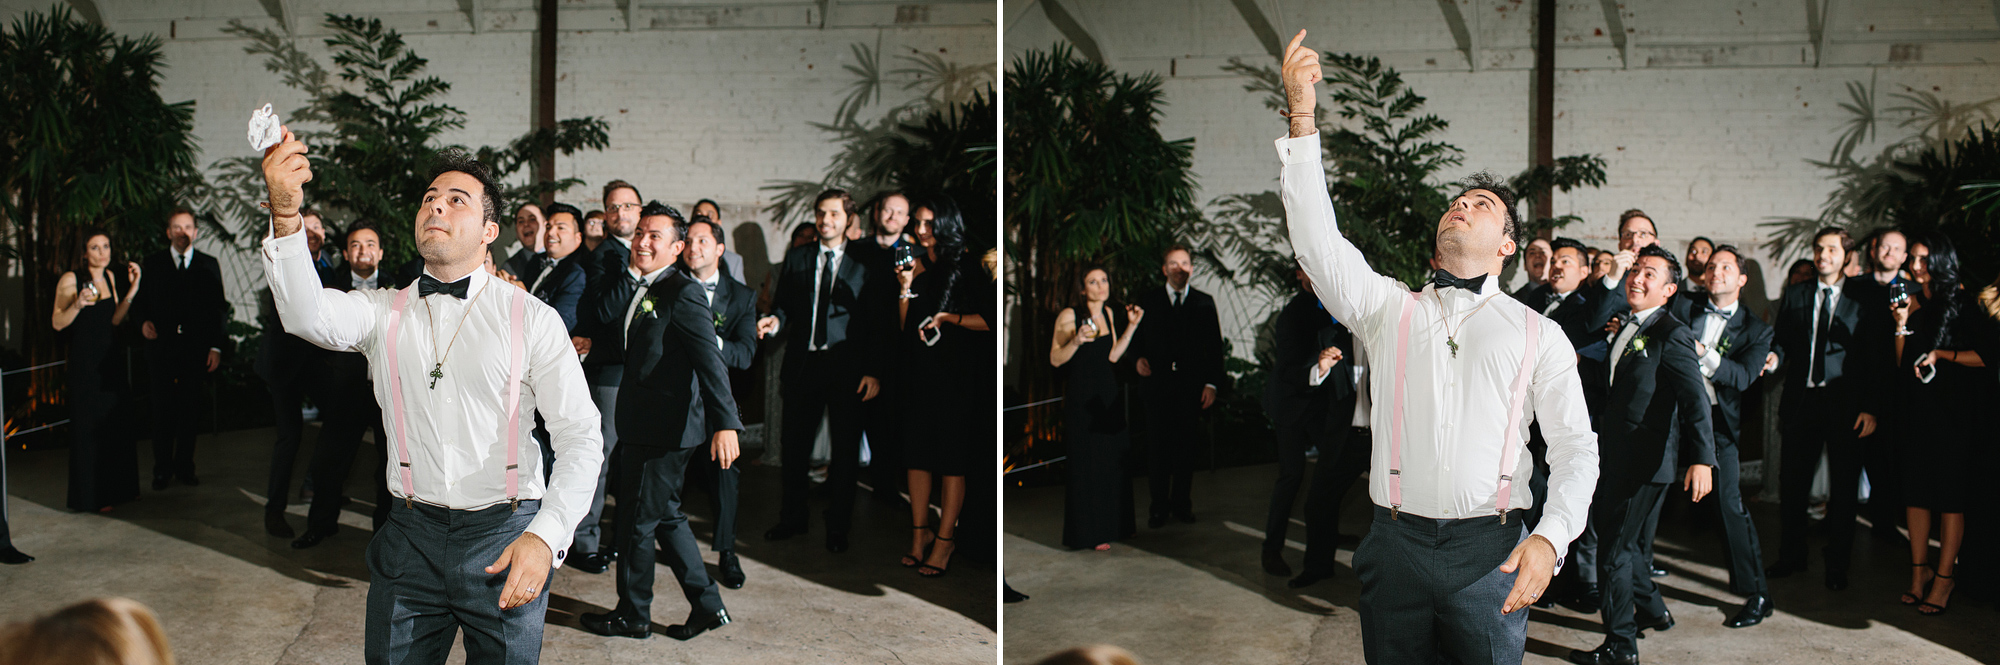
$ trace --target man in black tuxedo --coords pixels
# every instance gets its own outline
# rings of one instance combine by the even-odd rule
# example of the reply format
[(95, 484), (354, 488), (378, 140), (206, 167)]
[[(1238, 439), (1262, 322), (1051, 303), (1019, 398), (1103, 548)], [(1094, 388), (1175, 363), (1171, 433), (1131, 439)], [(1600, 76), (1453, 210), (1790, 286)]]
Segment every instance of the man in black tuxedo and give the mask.
[(571, 205), (557, 202), (549, 205), (543, 226), (545, 251), (533, 257), (533, 276), (523, 279), (530, 293), (555, 309), (571, 332), (577, 328), (578, 313), (586, 286), (599, 266), (589, 261), (589, 253), (580, 251), (583, 242), (579, 222), (582, 212)]
[[(260, 293), (259, 321), (264, 333), (260, 338), (258, 353), (252, 368), (265, 382), (271, 396), (276, 428), (266, 492), (265, 528), (268, 536), (290, 538), (296, 534), (284, 517), (294, 468), (304, 429), (302, 406), (309, 394), (316, 405), (325, 406), (330, 398), (323, 381), (304, 379), (320, 374), (329, 352), (283, 330), (273, 297), (268, 289)], [(316, 214), (306, 213), (301, 216), (310, 254), (318, 258), (326, 236), (322, 219)], [(322, 280), (331, 275), (331, 270), (322, 270)]]
[(1318, 445), (1321, 451), (1308, 492), (1305, 517), (1308, 545), (1303, 580), (1316, 581), (1333, 573), (1333, 550), (1337, 545), (1338, 515), (1323, 512), (1333, 506), (1326, 495), (1334, 483), (1334, 471), (1350, 440), (1350, 421), (1355, 398), (1353, 367), (1346, 356), (1353, 344), (1352, 335), (1336, 323), (1320, 303), (1303, 269), (1294, 269), (1303, 289), (1282, 308), (1274, 328), (1275, 358), (1268, 374), (1264, 403), (1275, 429), (1280, 469), (1267, 516), (1261, 562), (1266, 574), (1288, 575), (1292, 572), (1282, 557), (1292, 507), (1305, 475), (1307, 449)]
[(633, 238), (633, 260), (623, 276), (634, 283), (635, 294), (617, 322), (627, 331), (619, 429), (625, 454), (617, 473), (620, 500), (614, 522), (620, 551), (617, 578), (618, 606), (610, 613), (580, 615), (581, 626), (596, 634), (644, 639), (650, 635), (656, 543), (663, 550), (692, 610), (686, 622), (668, 627), (667, 635), (682, 641), (730, 622), (717, 587), (707, 574), (697, 543), (682, 509), (682, 492), (691, 462), (705, 448), (720, 467), (729, 468), (738, 455), (738, 433), (742, 428), (714, 334), (713, 319), (703, 285), (672, 267), (683, 250), (687, 229), (678, 212), (656, 202), (644, 208)]
[[(872, 498), (900, 506), (907, 505), (901, 491), (908, 483), (908, 469), (903, 459), (899, 387), (893, 379), (885, 377), (879, 396), (863, 405), (864, 428), (871, 458), (867, 471), (873, 487)], [(904, 233), (911, 218), (912, 204), (908, 196), (897, 190), (878, 194), (867, 207), (874, 221), (870, 234), (848, 245), (853, 256), (875, 275), (895, 275), (897, 248), (910, 247), (918, 256), (926, 251)], [(886, 301), (877, 304), (889, 313), (897, 310), (896, 291), (882, 288), (880, 295)]]
[(525, 203), (517, 208), (514, 214), (517, 240), (508, 250), (504, 250), (498, 267), (525, 284), (531, 284), (544, 266), (537, 258), (546, 251), (544, 243), (546, 218), (542, 207), (534, 203)]
[(586, 260), (598, 263), (597, 279), (586, 281), (585, 294), (579, 305), (578, 325), (570, 331), (583, 357), (582, 364), (593, 400), (600, 411), (604, 461), (590, 511), (575, 530), (569, 566), (594, 575), (606, 571), (615, 555), (600, 539), (605, 490), (610, 479), (610, 463), (617, 444), (617, 395), (623, 382), (625, 334), (621, 321), (636, 285), (627, 276), (631, 258), (630, 242), (640, 216), (639, 191), (624, 180), (614, 180), (604, 186), (606, 239)]
[(1755, 526), (1744, 505), (1740, 483), (1740, 438), (1743, 395), (1760, 376), (1774, 336), (1770, 327), (1740, 303), (1739, 296), (1749, 278), (1740, 271), (1742, 256), (1736, 246), (1720, 245), (1706, 255), (1702, 298), (1677, 298), (1671, 308), (1674, 317), (1688, 323), (1697, 340), (1698, 363), (1703, 374), (1710, 404), (1717, 462), (1716, 489), (1730, 563), (1731, 590), (1747, 597), (1746, 604), (1724, 625), (1735, 628), (1757, 625), (1774, 611), (1762, 565), (1761, 548)]
[(1526, 280), (1521, 288), (1508, 295), (1524, 302), (1527, 294), (1548, 283), (1550, 279), (1553, 254), (1552, 243), (1548, 240), (1537, 237), (1530, 240), (1525, 250), (1522, 265)]
[(1224, 379), (1222, 338), (1214, 298), (1188, 285), (1192, 270), (1191, 252), (1178, 244), (1165, 252), (1162, 271), (1166, 278), (1164, 288), (1148, 290), (1136, 299), (1148, 316), (1142, 319), (1130, 345), (1136, 372), (1142, 377), (1141, 388), (1150, 440), (1147, 455), (1150, 496), (1148, 527), (1162, 527), (1170, 514), (1184, 523), (1193, 523), (1191, 488), (1199, 414), (1214, 404), (1218, 387)]
[[(1919, 293), (1924, 289), (1903, 271), (1909, 259), (1909, 236), (1896, 227), (1885, 227), (1871, 232), (1854, 251), (1865, 252), (1867, 272), (1843, 283), (1842, 296), (1851, 298), (1865, 315), (1889, 311), (1891, 299), (1901, 293)], [(1905, 505), (1901, 484), (1901, 451), (1895, 419), (1879, 420), (1871, 445), (1863, 447), (1863, 464), (1870, 482), (1870, 500), (1864, 509), (1877, 537), (1900, 544), (1909, 540), (1897, 526), (1905, 519)], [(1871, 386), (1872, 391), (1893, 389), (1885, 386)], [(1892, 347), (1884, 355), (1893, 355)]]
[(782, 497), (779, 523), (763, 534), (766, 540), (783, 540), (807, 531), (810, 454), (823, 417), (828, 424), (832, 452), (825, 486), (832, 502), (826, 513), (826, 549), (836, 553), (847, 551), (856, 484), (865, 402), (877, 398), (888, 316), (878, 305), (886, 300), (876, 292), (895, 283), (891, 276), (874, 274), (867, 265), (848, 254), (847, 234), (854, 209), (853, 199), (841, 189), (819, 193), (814, 204), (817, 242), (788, 251), (772, 297), (773, 313), (758, 320), (759, 338), (774, 335), (787, 326), (798, 328), (788, 336), (787, 351), (780, 377), (783, 403), (782, 452)]
[[(345, 487), (364, 434), (372, 430), (378, 446), (385, 446), (389, 440), (383, 425), (380, 404), (374, 396), (367, 357), (359, 352), (327, 352), (323, 362), (324, 371), (316, 376), (327, 399), (321, 400), (323, 428), (309, 470), (315, 490), (309, 511), (306, 531), (290, 544), (296, 550), (315, 546), (337, 532), (339, 512), (347, 502)], [(343, 265), (322, 274), (323, 287), (345, 292), (393, 287), (388, 276), (380, 268), (382, 248), (379, 230), (363, 220), (351, 225), (343, 241)], [(387, 520), (391, 497), (380, 463), (371, 474), (375, 507), (371, 517), (376, 531)]]
[(1716, 456), (1694, 334), (1665, 308), (1681, 281), (1680, 266), (1671, 254), (1656, 246), (1641, 247), (1626, 284), (1628, 305), (1634, 314), (1621, 319), (1606, 360), (1583, 371), (1606, 397), (1593, 425), (1599, 434), (1600, 478), (1590, 507), (1599, 537), (1598, 561), (1606, 641), (1595, 650), (1574, 650), (1568, 659), (1587, 664), (1638, 663), (1636, 636), (1639, 629), (1670, 629), (1674, 623), (1652, 578), (1644, 547), (1645, 520), (1675, 477), (1677, 453), (1684, 446), (1692, 456), (1683, 483), (1697, 502), (1711, 490)]
[(154, 424), (153, 441), (154, 455), (153, 490), (164, 490), (172, 477), (190, 486), (200, 484), (194, 468), (194, 450), (200, 414), (205, 413), (205, 376), (220, 367), (226, 305), (218, 259), (192, 248), (199, 232), (192, 212), (181, 207), (170, 214), (166, 230), (170, 246), (145, 258), (143, 271), (151, 280), (134, 301), (132, 314), (140, 320), (149, 369)]
[[(682, 266), (703, 289), (723, 364), (728, 370), (732, 395), (745, 385), (742, 374), (754, 361), (757, 350), (755, 291), (730, 277), (723, 269), (722, 258), (726, 249), (724, 232), (719, 224), (704, 215), (696, 214), (690, 222)], [(710, 489), (715, 512), (712, 548), (718, 552), (722, 585), (733, 589), (741, 588), (746, 580), (738, 557), (733, 550), (737, 522), (740, 467), (722, 465), (712, 460), (696, 462), (702, 467), (698, 476)]]
[(1886, 309), (1871, 313), (1850, 294), (1842, 293), (1846, 282), (1842, 271), (1850, 242), (1844, 229), (1826, 228), (1815, 234), (1812, 257), (1818, 278), (1785, 289), (1774, 325), (1775, 353), (1780, 363), (1797, 364), (1787, 372), (1780, 410), (1784, 446), (1780, 458), (1781, 544), (1778, 559), (1766, 572), (1770, 578), (1782, 578), (1807, 569), (1808, 508), (1810, 487), (1823, 450), (1828, 460), (1830, 497), (1824, 524), (1827, 532), (1825, 585), (1834, 591), (1846, 588), (1858, 499), (1857, 495), (1863, 455), (1861, 439), (1874, 435), (1876, 424), (1874, 400), (1881, 375), (1877, 367), (1891, 364), (1880, 340), (1891, 338)]

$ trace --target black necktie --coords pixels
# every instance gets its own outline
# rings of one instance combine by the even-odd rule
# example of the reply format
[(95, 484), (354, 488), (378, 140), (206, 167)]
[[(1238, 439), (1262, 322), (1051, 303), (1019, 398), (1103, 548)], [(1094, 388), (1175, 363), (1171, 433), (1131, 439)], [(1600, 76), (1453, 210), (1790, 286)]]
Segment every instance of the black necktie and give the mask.
[(1822, 384), (1825, 379), (1825, 357), (1828, 346), (1831, 311), (1831, 288), (1822, 286), (1819, 291), (1818, 308), (1809, 378), (1811, 384)]
[(1452, 287), (1465, 289), (1477, 294), (1481, 292), (1486, 275), (1482, 274), (1469, 278), (1462, 279), (1443, 269), (1439, 269), (1434, 272), (1433, 279), (1433, 284), (1440, 288)]
[(1185, 294), (1185, 290), (1175, 291), (1173, 306), (1176, 308), (1180, 307), (1183, 303)]
[(816, 349), (825, 347), (828, 339), (828, 323), (829, 303), (833, 291), (835, 254), (830, 249), (822, 253), (822, 264), (819, 280), (820, 284), (815, 302), (814, 327), (811, 346)]
[(425, 273), (420, 277), (418, 288), (420, 298), (437, 293), (448, 294), (462, 300), (467, 297), (470, 279), (466, 277), (451, 283), (445, 283)]

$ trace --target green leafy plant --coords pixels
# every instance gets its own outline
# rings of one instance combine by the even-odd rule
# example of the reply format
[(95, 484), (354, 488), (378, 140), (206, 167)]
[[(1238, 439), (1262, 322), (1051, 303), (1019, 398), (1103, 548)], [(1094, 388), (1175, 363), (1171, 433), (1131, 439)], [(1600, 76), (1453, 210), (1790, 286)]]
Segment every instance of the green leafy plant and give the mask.
[[(1772, 238), (1763, 246), (1776, 257), (1804, 254), (1818, 228), (1843, 227), (1856, 237), (1883, 226), (1901, 225), (1921, 230), (1947, 228), (1980, 211), (1968, 210), (1978, 189), (1964, 190), (1959, 185), (2000, 178), (1993, 170), (1990, 157), (1982, 162), (1981, 126), (2000, 120), (2000, 96), (1971, 103), (1956, 103), (1918, 89), (1889, 95), (1903, 105), (1878, 110), (1876, 83), (1848, 82), (1849, 100), (1839, 105), (1847, 114), (1828, 159), (1805, 161), (1824, 172), (1835, 185), (1815, 217), (1772, 217), (1759, 225), (1771, 230)], [(1876, 138), (1885, 119), (1909, 131), (1869, 154), (1861, 149)], [(1983, 216), (1989, 226), (1993, 211), (1989, 208)], [(1973, 249), (1960, 242), (1961, 252)]]
[[(855, 76), (831, 123), (811, 123), (841, 149), (830, 159), (823, 178), (816, 180), (778, 180), (760, 189), (774, 193), (767, 211), (777, 229), (810, 215), (810, 204), (821, 190), (840, 188), (864, 198), (882, 190), (899, 189), (915, 193), (944, 193), (953, 197), (974, 228), (989, 228), (995, 196), (993, 73), (992, 64), (956, 64), (930, 52), (896, 56), (905, 66), (884, 73), (879, 55), (867, 45), (851, 46), (856, 62), (843, 68)], [(883, 88), (900, 79), (902, 89), (920, 94), (867, 120), (861, 114), (883, 101)]]
[[(443, 134), (465, 126), (465, 112), (438, 100), (452, 89), (448, 81), (423, 74), (428, 61), (409, 49), (401, 35), (378, 20), (328, 13), (323, 24), (335, 33), (324, 41), (332, 53), (333, 70), (301, 51), (292, 39), (271, 29), (254, 29), (234, 20), (223, 32), (251, 40), (245, 52), (266, 57), (266, 70), (281, 75), (284, 84), (309, 96), (306, 105), (283, 115), (291, 131), (313, 148), (309, 156), (316, 176), (307, 191), (308, 203), (327, 211), (329, 218), (374, 220), (382, 232), (386, 265), (395, 265), (416, 256), (410, 226), (428, 183), (424, 179), (438, 150), (453, 146), (442, 143)], [(582, 184), (579, 179), (537, 180), (516, 177), (544, 155), (603, 149), (608, 145), (608, 124), (595, 116), (560, 120), (554, 128), (532, 130), (501, 147), (483, 147), (470, 151), (493, 171), (504, 202), (526, 201)], [(220, 159), (210, 167), (219, 172), (217, 186), (200, 191), (201, 199), (235, 219), (245, 237), (261, 237), (269, 215), (257, 204), (266, 197), (259, 156), (241, 156)]]
[[(38, 364), (61, 358), (65, 351), (47, 322), (55, 287), (62, 272), (73, 268), (83, 228), (102, 226), (114, 235), (115, 261), (132, 261), (164, 245), (163, 223), (178, 193), (202, 178), (195, 166), (196, 147), (192, 135), (193, 101), (166, 102), (157, 89), (166, 63), (158, 37), (123, 38), (76, 16), (68, 7), (57, 5), (44, 12), (26, 12), (0, 32), (0, 256), (20, 264), (25, 361)], [(35, 373), (29, 402), (9, 402), (12, 416), (59, 402), (61, 391), (52, 388), (59, 371)], [(205, 219), (210, 231), (227, 232)]]

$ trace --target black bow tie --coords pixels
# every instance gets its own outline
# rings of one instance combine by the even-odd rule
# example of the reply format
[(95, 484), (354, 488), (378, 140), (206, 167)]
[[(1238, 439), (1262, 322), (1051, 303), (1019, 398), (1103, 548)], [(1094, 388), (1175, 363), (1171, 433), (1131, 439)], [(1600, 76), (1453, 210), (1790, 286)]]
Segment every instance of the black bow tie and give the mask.
[(711, 292), (715, 291), (718, 285), (716, 282), (703, 282), (702, 284), (705, 290)]
[(649, 287), (649, 282), (642, 276), (632, 276), (629, 272), (625, 274), (627, 282), (632, 285), (635, 289)]
[(1726, 311), (1711, 304), (1705, 308), (1704, 315), (1708, 315), (1711, 314), (1721, 316), (1726, 319), (1733, 316), (1733, 311)]
[(468, 297), (469, 278), (463, 278), (455, 282), (445, 283), (425, 273), (421, 276), (418, 287), (419, 297), (425, 297), (437, 293), (448, 294), (462, 300)]
[(1482, 274), (1469, 278), (1462, 279), (1443, 269), (1439, 269), (1434, 272), (1432, 283), (1440, 288), (1453, 287), (1468, 290), (1475, 294), (1481, 293), (1486, 275)]

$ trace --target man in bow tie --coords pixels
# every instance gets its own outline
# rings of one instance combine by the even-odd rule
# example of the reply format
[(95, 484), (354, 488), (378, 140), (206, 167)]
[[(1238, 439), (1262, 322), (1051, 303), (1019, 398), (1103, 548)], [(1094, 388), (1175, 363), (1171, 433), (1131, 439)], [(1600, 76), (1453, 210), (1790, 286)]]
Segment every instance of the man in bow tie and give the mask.
[(1738, 297), (1749, 279), (1741, 270), (1742, 255), (1735, 246), (1726, 244), (1715, 247), (1705, 259), (1706, 272), (1700, 278), (1705, 290), (1701, 299), (1676, 299), (1672, 308), (1675, 318), (1687, 322), (1696, 335), (1698, 360), (1711, 409), (1716, 455), (1716, 495), (1724, 530), (1732, 591), (1746, 597), (1746, 603), (1725, 625), (1734, 629), (1756, 625), (1774, 611), (1762, 565), (1759, 536), (1743, 502), (1740, 481), (1740, 436), (1743, 395), (1760, 376), (1774, 337), (1771, 327), (1744, 307)]
[[(1563, 551), (1583, 527), (1598, 474), (1597, 447), (1576, 369), (1576, 353), (1557, 325), (1500, 292), (1497, 276), (1525, 241), (1511, 190), (1486, 176), (1474, 179), (1451, 203), (1436, 225), (1434, 258), (1439, 270), (1419, 293), (1369, 268), (1362, 253), (1339, 233), (1323, 167), (1321, 138), (1315, 123), (1316, 85), (1323, 79), (1317, 52), (1302, 46), (1303, 30), (1287, 48), (1283, 66), (1289, 136), (1276, 141), (1291, 242), (1320, 299), (1374, 360), (1370, 388), (1374, 444), (1368, 493), (1376, 506), (1374, 523), (1353, 559), (1361, 583), (1360, 614), (1364, 655), (1369, 663), (1458, 662), (1520, 663), (1525, 649), (1527, 608), (1542, 595)], [(1548, 440), (1549, 490), (1540, 522), (1530, 531), (1521, 518), (1537, 501), (1527, 484), (1533, 461), (1523, 453), (1530, 420), (1538, 420)]]
[[(364, 652), (367, 663), (442, 662), (461, 629), (468, 662), (536, 663), (539, 659), (549, 583), (564, 557), (601, 463), (598, 417), (561, 320), (544, 303), (480, 270), (500, 227), (499, 191), (486, 166), (456, 148), (438, 153), (411, 230), (425, 268), (414, 288), (345, 291), (323, 288), (307, 254), (298, 211), (304, 184), (313, 177), (305, 144), (287, 131), (283, 142), (266, 151), (262, 166), (270, 198), (273, 229), (262, 245), (268, 280), (285, 330), (326, 349), (366, 354), (394, 453), (386, 470), (393, 496), (388, 520), (370, 541), (367, 559), (370, 571)], [(555, 469), (545, 482), (538, 447), (529, 434), (537, 411), (546, 418), (556, 452)]]

